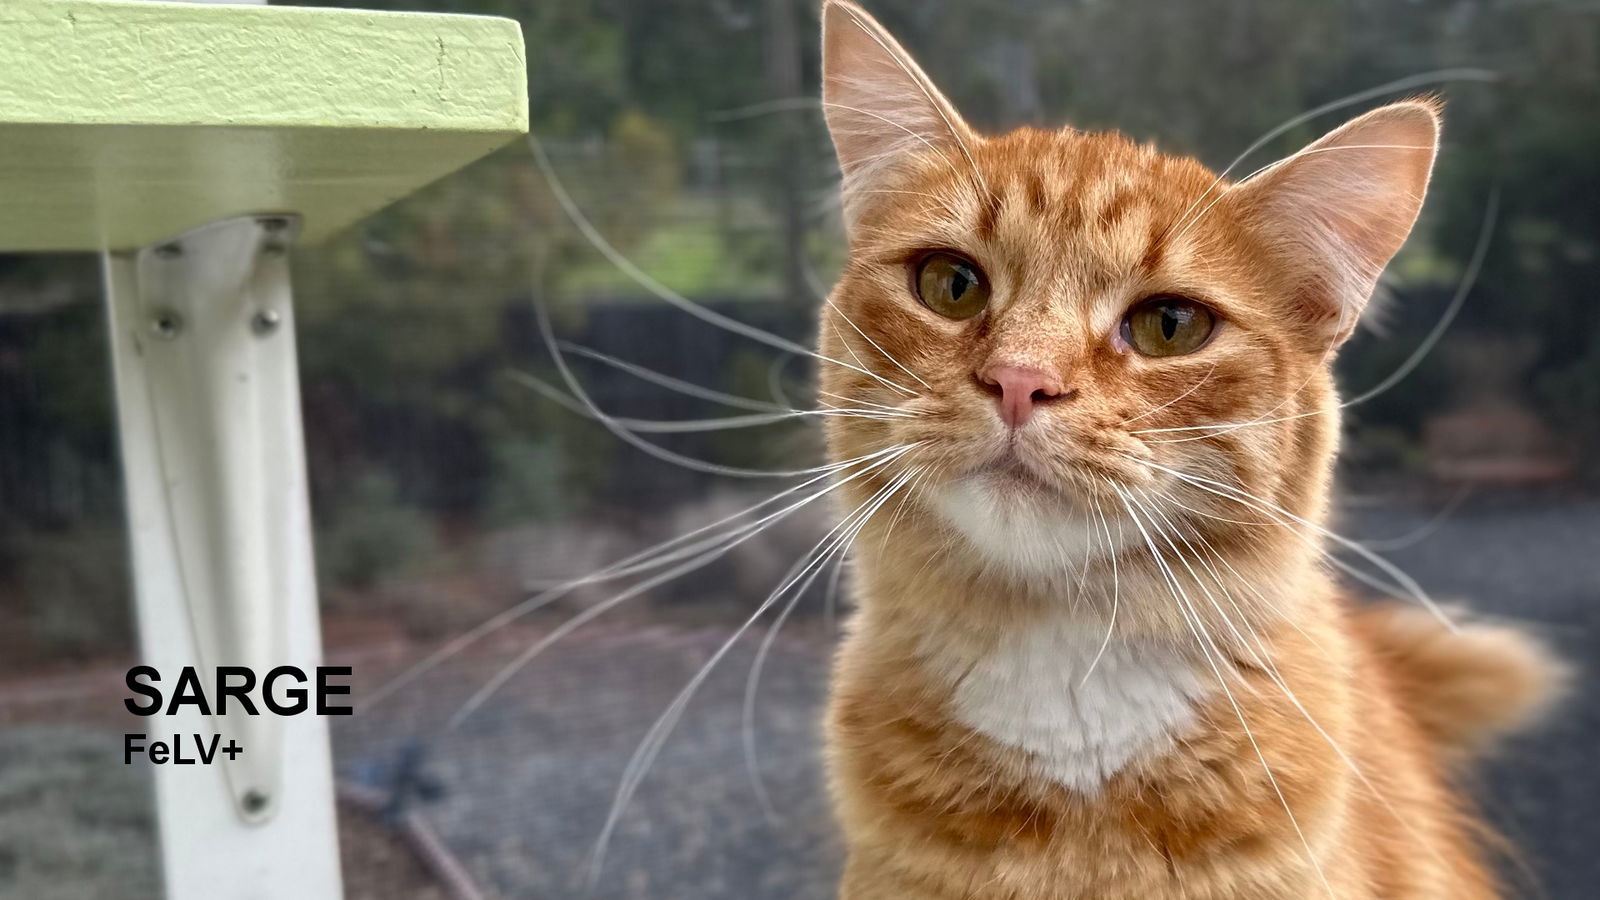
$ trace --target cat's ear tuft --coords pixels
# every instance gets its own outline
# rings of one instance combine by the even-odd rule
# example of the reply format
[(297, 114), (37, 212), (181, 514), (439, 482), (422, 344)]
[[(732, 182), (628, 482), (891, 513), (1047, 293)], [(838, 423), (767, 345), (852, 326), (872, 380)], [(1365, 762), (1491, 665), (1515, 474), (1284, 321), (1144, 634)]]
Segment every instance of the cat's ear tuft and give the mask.
[(1405, 242), (1419, 214), (1438, 147), (1441, 104), (1430, 98), (1393, 103), (1354, 119), (1260, 175), (1232, 187), (1230, 198), (1265, 240), (1279, 265), (1289, 267), (1298, 280), (1295, 301), (1320, 334), (1336, 344), (1350, 336), (1386, 265)]
[(877, 21), (852, 2), (829, 0), (823, 6), (822, 70), (824, 112), (841, 167), (847, 219), (862, 190), (879, 181), (897, 165), (923, 151), (966, 153), (975, 136), (914, 60)]

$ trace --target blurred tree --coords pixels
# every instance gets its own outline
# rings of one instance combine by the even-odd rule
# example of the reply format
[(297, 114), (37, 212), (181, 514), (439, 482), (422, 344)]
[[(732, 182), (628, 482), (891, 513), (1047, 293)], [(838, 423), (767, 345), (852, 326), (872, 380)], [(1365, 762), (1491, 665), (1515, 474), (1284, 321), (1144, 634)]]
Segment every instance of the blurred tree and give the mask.
[[(1222, 166), (1265, 130), (1308, 108), (1394, 79), (1448, 66), (1483, 66), (1502, 73), (1499, 85), (1449, 84), (1445, 151), (1424, 223), (1396, 266), (1399, 294), (1384, 340), (1357, 339), (1340, 362), (1356, 391), (1385, 377), (1433, 324), (1472, 249), (1490, 186), (1503, 189), (1502, 220), (1482, 277), (1457, 327), (1464, 335), (1507, 335), (1536, 347), (1524, 389), (1564, 437), (1600, 451), (1600, 333), (1584, 320), (1600, 260), (1600, 7), (1547, 0), (1188, 0), (873, 0), (869, 3), (980, 129), (1030, 124), (1120, 129)], [(498, 520), (568, 511), (599, 496), (625, 501), (636, 454), (595, 452), (594, 427), (500, 380), (506, 368), (541, 366), (527, 300), (550, 303), (567, 334), (599, 321), (632, 352), (669, 340), (705, 342), (675, 357), (717, 386), (762, 394), (770, 359), (760, 348), (630, 315), (636, 335), (596, 310), (640, 293), (569, 225), (524, 147), (518, 144), (409, 199), (326, 245), (297, 253), (297, 306), (317, 517), (357, 562), (330, 564), (333, 578), (369, 578), (364, 527), (381, 540), (388, 509), (433, 520), (484, 514)], [(799, 295), (799, 260), (838, 260), (833, 163), (816, 98), (816, 3), (801, 0), (363, 0), (366, 6), (507, 15), (524, 23), (533, 125), (579, 204), (608, 238), (648, 270), (699, 299), (787, 306), (779, 320), (798, 337), (812, 300)], [(114, 441), (103, 343), (89, 349), (81, 336), (101, 328), (94, 260), (81, 256), (0, 260), (0, 589), (30, 535), (116, 517)], [(1357, 421), (1384, 434), (1393, 459), (1406, 459), (1424, 418), (1454, 400), (1455, 381), (1442, 358), (1430, 360), (1391, 393), (1358, 411)], [(1357, 109), (1304, 124), (1243, 164), (1242, 173), (1295, 149)], [(450, 529), (428, 526), (399, 541), (419, 553), (448, 542)], [(736, 454), (734, 436), (698, 445), (710, 454)], [(615, 381), (614, 401), (637, 399), (637, 384)]]

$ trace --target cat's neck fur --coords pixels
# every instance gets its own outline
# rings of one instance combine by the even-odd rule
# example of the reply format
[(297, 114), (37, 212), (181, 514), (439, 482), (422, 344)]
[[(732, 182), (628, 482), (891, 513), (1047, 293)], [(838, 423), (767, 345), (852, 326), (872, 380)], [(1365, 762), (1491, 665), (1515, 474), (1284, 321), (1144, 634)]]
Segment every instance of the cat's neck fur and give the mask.
[[(1080, 792), (1093, 793), (1132, 762), (1168, 751), (1197, 725), (1195, 708), (1217, 692), (1219, 661), (1226, 658), (1271, 665), (1269, 644), (1260, 637), (1283, 624), (1282, 615), (1305, 615), (1305, 599), (1328, 591), (1305, 551), (1279, 539), (1275, 554), (1303, 564), (1266, 573), (1253, 555), (1188, 562), (1170, 559), (1167, 572), (1139, 562), (1141, 554), (1092, 552), (1084, 564), (1053, 575), (1031, 577), (984, 564), (970, 547), (951, 551), (952, 537), (924, 518), (912, 525), (898, 524), (887, 551), (862, 553), (856, 572), (861, 607), (847, 654), (889, 662), (875, 678), (902, 680), (938, 707), (952, 729), (969, 731), (1026, 758), (1028, 775)], [(869, 528), (859, 545), (881, 547)], [(1255, 614), (1246, 617), (1237, 601), (1248, 597)], [(1171, 578), (1190, 606), (1174, 601)], [(1258, 612), (1268, 608), (1282, 611), (1269, 619)], [(942, 549), (918, 554), (916, 546)]]

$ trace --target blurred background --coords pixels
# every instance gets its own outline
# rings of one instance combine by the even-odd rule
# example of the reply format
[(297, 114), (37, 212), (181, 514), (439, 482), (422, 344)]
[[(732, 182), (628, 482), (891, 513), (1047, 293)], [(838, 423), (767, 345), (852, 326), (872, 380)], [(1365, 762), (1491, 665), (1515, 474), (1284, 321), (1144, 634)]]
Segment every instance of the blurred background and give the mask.
[[(1600, 4), (1568, 0), (879, 0), (869, 4), (978, 127), (1063, 123), (1120, 130), (1221, 167), (1270, 127), (1324, 102), (1428, 70), (1471, 66), (1499, 77), (1437, 84), (1448, 100), (1446, 143), (1422, 225), (1393, 267), (1389, 303), (1338, 362), (1347, 395), (1377, 385), (1409, 356), (1451, 303), (1497, 186), (1501, 209), (1480, 277), (1438, 347), (1399, 385), (1348, 413), (1340, 529), (1403, 566), (1434, 594), (1532, 622), (1581, 666), (1596, 658), (1600, 563), (1600, 447)], [(580, 574), (761, 499), (764, 486), (695, 474), (640, 454), (517, 380), (517, 372), (552, 378), (529, 303), (547, 303), (563, 338), (692, 383), (759, 401), (809, 404), (811, 364), (690, 320), (603, 257), (564, 216), (527, 145), (518, 143), (294, 259), (301, 370), (326, 645), (330, 662), (355, 666), (359, 699), (454, 636), (555, 580)], [(817, 10), (811, 0), (366, 0), (362, 6), (508, 15), (526, 29), (533, 128), (576, 202), (620, 251), (668, 288), (739, 319), (809, 343), (813, 311), (841, 256), (833, 161), (816, 99)], [(467, 697), (521, 651), (608, 592), (594, 585), (510, 626), (361, 715), (333, 721), (346, 877), (352, 898), (466, 897), (573, 897), (628, 758), (657, 715), (829, 524), (827, 510), (806, 510), (712, 567), (629, 602), (553, 646), (454, 731), (442, 730)], [(0, 899), (159, 897), (146, 772), (107, 764), (125, 727), (120, 676), (133, 659), (129, 576), (98, 259), (90, 256), (0, 257)], [(823, 580), (775, 639), (755, 712), (760, 764), (778, 816), (764, 817), (745, 773), (739, 726), (745, 679), (760, 637), (748, 636), (709, 679), (621, 820), (594, 896), (608, 898), (827, 898), (840, 861), (820, 782), (817, 718), (835, 626)], [(1600, 879), (1599, 685), (1592, 680), (1552, 723), (1503, 750), (1477, 789), (1493, 820), (1522, 850), (1508, 870), (1521, 897), (1589, 898)], [(658, 438), (674, 450), (733, 465), (795, 467), (821, 458), (811, 426), (786, 425)], [(591, 359), (573, 359), (596, 401), (614, 414), (676, 420), (734, 413)], [(1246, 163), (1246, 171), (1293, 150), (1365, 105), (1293, 129)], [(425, 853), (405, 824), (422, 821), (440, 843)], [(460, 868), (455, 885), (435, 873), (441, 857)]]

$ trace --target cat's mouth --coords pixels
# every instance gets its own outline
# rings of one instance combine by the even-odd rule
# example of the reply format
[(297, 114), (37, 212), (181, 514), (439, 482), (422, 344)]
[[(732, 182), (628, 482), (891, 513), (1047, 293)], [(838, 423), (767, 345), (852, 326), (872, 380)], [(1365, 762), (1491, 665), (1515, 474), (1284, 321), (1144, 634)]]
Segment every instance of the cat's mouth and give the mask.
[(945, 522), (967, 538), (986, 559), (1020, 572), (1057, 572), (1066, 560), (1082, 560), (1099, 539), (1094, 508), (1072, 479), (1072, 473), (1051, 468), (1027, 457), (1025, 448), (1010, 447), (971, 467), (936, 491), (935, 507)]
[(1002, 454), (973, 468), (966, 473), (968, 477), (980, 480), (992, 489), (1008, 492), (1016, 492), (1034, 495), (1042, 493), (1058, 494), (1062, 493), (1062, 486), (1046, 472), (1030, 462), (1013, 448), (1007, 448)]

